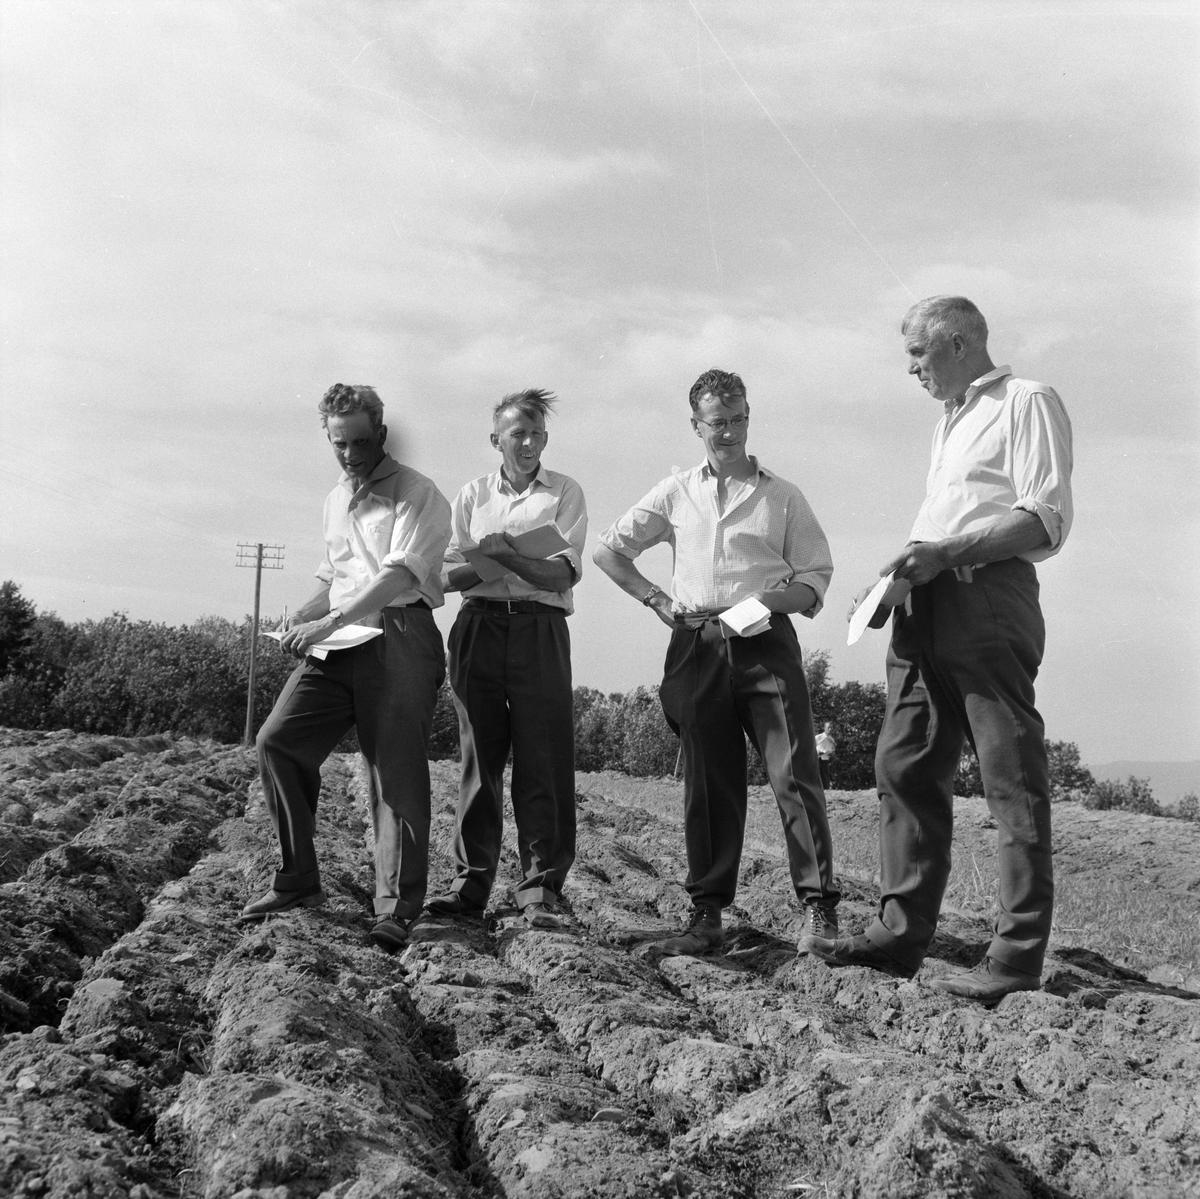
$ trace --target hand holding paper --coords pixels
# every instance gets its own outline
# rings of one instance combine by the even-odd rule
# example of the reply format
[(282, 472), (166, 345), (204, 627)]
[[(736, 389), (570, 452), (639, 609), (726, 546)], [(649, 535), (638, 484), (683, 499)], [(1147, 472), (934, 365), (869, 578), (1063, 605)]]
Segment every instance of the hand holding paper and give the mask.
[[(544, 559), (570, 549), (570, 544), (553, 522), (508, 538), (514, 550), (523, 557), (534, 559)], [(466, 559), (482, 581), (492, 581), (502, 577), (510, 571), (503, 564), (481, 552), (478, 546), (465, 552)]]
[(893, 571), (881, 578), (855, 610), (850, 619), (847, 644), (853, 646), (881, 609), (888, 610), (903, 602), (911, 590), (911, 584), (905, 579), (896, 580)]
[[(383, 629), (356, 624), (350, 624), (337, 629), (322, 641), (310, 646), (306, 654), (323, 661), (329, 652), (356, 646), (381, 635)], [(262, 634), (278, 641), (284, 636), (283, 631), (272, 631)]]
[(732, 636), (749, 637), (757, 635), (765, 630), (769, 626), (771, 615), (770, 610), (756, 598), (750, 597), (728, 609), (719, 616), (723, 634), (727, 639)]

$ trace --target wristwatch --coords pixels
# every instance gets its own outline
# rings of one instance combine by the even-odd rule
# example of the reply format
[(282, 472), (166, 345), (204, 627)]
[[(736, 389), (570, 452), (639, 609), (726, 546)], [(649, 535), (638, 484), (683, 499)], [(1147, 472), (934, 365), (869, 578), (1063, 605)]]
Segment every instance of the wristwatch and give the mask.
[(664, 594), (661, 588), (655, 585), (648, 591), (641, 601), (644, 606), (651, 607), (652, 600), (658, 595)]
[(340, 628), (344, 627), (344, 616), (339, 607), (330, 611), (328, 615), (334, 619), (335, 625), (336, 627)]

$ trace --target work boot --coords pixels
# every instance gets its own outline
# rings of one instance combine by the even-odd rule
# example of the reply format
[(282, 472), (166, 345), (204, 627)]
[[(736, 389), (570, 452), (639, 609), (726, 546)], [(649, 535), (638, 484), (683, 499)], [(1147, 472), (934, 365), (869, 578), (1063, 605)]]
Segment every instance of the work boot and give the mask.
[(316, 887), (295, 891), (282, 891), (272, 888), (262, 897), (245, 905), (239, 917), (241, 922), (260, 920), (269, 915), (286, 911), (296, 907), (314, 908), (322, 905), (326, 900), (326, 895), (318, 883)]
[(699, 906), (694, 908), (688, 929), (681, 935), (667, 940), (659, 947), (664, 956), (691, 956), (719, 952), (723, 949), (725, 939), (722, 924), (720, 907)]
[(426, 902), (425, 907), (430, 913), (440, 916), (480, 917), (483, 913), (485, 908), (473, 905), (464, 899), (461, 891), (451, 891), (443, 895), (436, 896)]
[(409, 939), (409, 923), (390, 913), (376, 916), (369, 935), (376, 944), (389, 951), (395, 951), (406, 945)]
[(916, 972), (916, 968), (910, 968), (889, 957), (863, 934), (828, 939), (806, 933), (800, 940), (800, 950), (820, 959), (829, 967), (859, 966), (874, 969), (893, 976), (911, 978)]
[(800, 952), (807, 952), (803, 946), (803, 938), (809, 936), (825, 940), (834, 940), (838, 937), (839, 927), (836, 903), (819, 900), (808, 900), (805, 905), (805, 928), (801, 939)]
[(932, 980), (931, 986), (954, 996), (978, 1001), (989, 1007), (994, 1006), (1008, 994), (1018, 991), (1034, 991), (1040, 989), (1041, 983), (1040, 976), (1025, 973), (986, 956), (983, 961), (971, 971), (947, 978)]
[(522, 910), (522, 915), (529, 928), (542, 930), (559, 929), (563, 927), (563, 921), (555, 912), (553, 906), (542, 902), (535, 902), (526, 905)]

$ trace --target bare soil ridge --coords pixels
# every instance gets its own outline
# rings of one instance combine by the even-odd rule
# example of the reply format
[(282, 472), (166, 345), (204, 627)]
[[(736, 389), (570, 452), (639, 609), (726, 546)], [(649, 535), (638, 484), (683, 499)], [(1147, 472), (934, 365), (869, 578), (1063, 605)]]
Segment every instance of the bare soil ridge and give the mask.
[[(922, 984), (980, 955), (988, 924), (964, 906), (947, 913), (932, 956), (912, 983), (796, 959), (799, 915), (760, 795), (723, 957), (658, 960), (652, 946), (686, 911), (682, 846), (670, 804), (678, 789), (610, 776), (581, 776), (579, 858), (569, 884), (571, 927), (561, 934), (527, 933), (510, 908), (494, 907), (486, 922), (426, 920), (402, 955), (383, 955), (365, 936), (371, 881), (369, 831), (353, 758), (333, 757), (324, 772), (319, 847), (329, 904), (245, 927), (232, 918), (269, 877), (276, 852), (249, 753), (208, 744), (44, 734), (0, 734), (0, 813), (6, 882), (0, 887), (4, 1040), (0, 1050), (0, 1193), (28, 1196), (237, 1196), (241, 1199), (366, 1199), (377, 1196), (1088, 1196), (1200, 1196), (1200, 998), (1071, 944), (1055, 951), (1041, 993), (1013, 995), (992, 1012), (951, 1000)], [(434, 763), (435, 846), (447, 844), (458, 772), (454, 763)], [(871, 806), (866, 796), (833, 797), (834, 836), (858, 837)], [(843, 923), (865, 921), (876, 899), (870, 878), (844, 876)], [(1187, 877), (1157, 859), (1137, 864), (1188, 897)], [(498, 901), (517, 878), (514, 846), (507, 845)], [(450, 860), (437, 849), (432, 886), (449, 882)], [(1098, 841), (1115, 813), (1088, 813)], [(1179, 842), (1180, 871), (1197, 861)]]

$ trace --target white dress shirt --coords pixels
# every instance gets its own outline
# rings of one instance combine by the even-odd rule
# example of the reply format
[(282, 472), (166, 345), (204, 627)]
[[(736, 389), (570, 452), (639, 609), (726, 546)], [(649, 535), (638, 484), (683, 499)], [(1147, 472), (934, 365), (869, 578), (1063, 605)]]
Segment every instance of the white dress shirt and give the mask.
[(1014, 510), (1023, 509), (1039, 517), (1050, 536), (1050, 543), (1017, 556), (1033, 564), (1059, 552), (1071, 527), (1073, 512), (1070, 480), (1072, 467), (1072, 429), (1060, 396), (1049, 386), (1012, 376), (1009, 366), (1000, 366), (971, 383), (960, 406), (949, 401), (934, 433), (926, 496), (909, 537), (913, 541), (934, 541), (978, 530)]
[[(331, 610), (349, 602), (361, 590), (389, 568), (404, 566), (414, 575), (418, 586), (401, 591), (387, 606), (400, 606), (424, 600), (434, 609), (444, 603), (440, 572), (442, 559), (451, 534), (450, 505), (430, 479), (386, 455), (358, 489), (345, 473), (324, 501), (324, 529), (326, 555), (316, 576), (330, 585), (329, 599)], [(379, 627), (378, 613), (360, 618), (356, 623)]]
[(707, 461), (688, 471), (675, 470), (599, 537), (600, 543), (631, 560), (651, 546), (666, 541), (674, 550), (672, 593), (677, 611), (725, 609), (758, 591), (778, 589), (792, 582), (806, 583), (817, 595), (816, 604), (802, 615), (813, 617), (819, 612), (833, 569), (829, 546), (821, 528), (800, 489), (749, 458), (757, 473), (744, 484), (731, 486), (723, 511), (718, 505), (717, 476)]
[[(516, 492), (501, 469), (464, 485), (453, 504), (453, 532), (444, 563), (450, 567), (466, 563), (465, 552), (476, 547), (485, 536), (492, 533), (520, 534), (553, 522), (572, 547), (554, 556), (564, 558), (571, 568), (573, 584), (581, 577), (587, 518), (584, 495), (577, 482), (565, 475), (549, 470), (542, 463), (524, 491)], [(540, 589), (510, 571), (497, 580), (483, 581), (463, 593), (464, 597), (533, 600), (573, 613), (573, 588), (560, 592)]]

